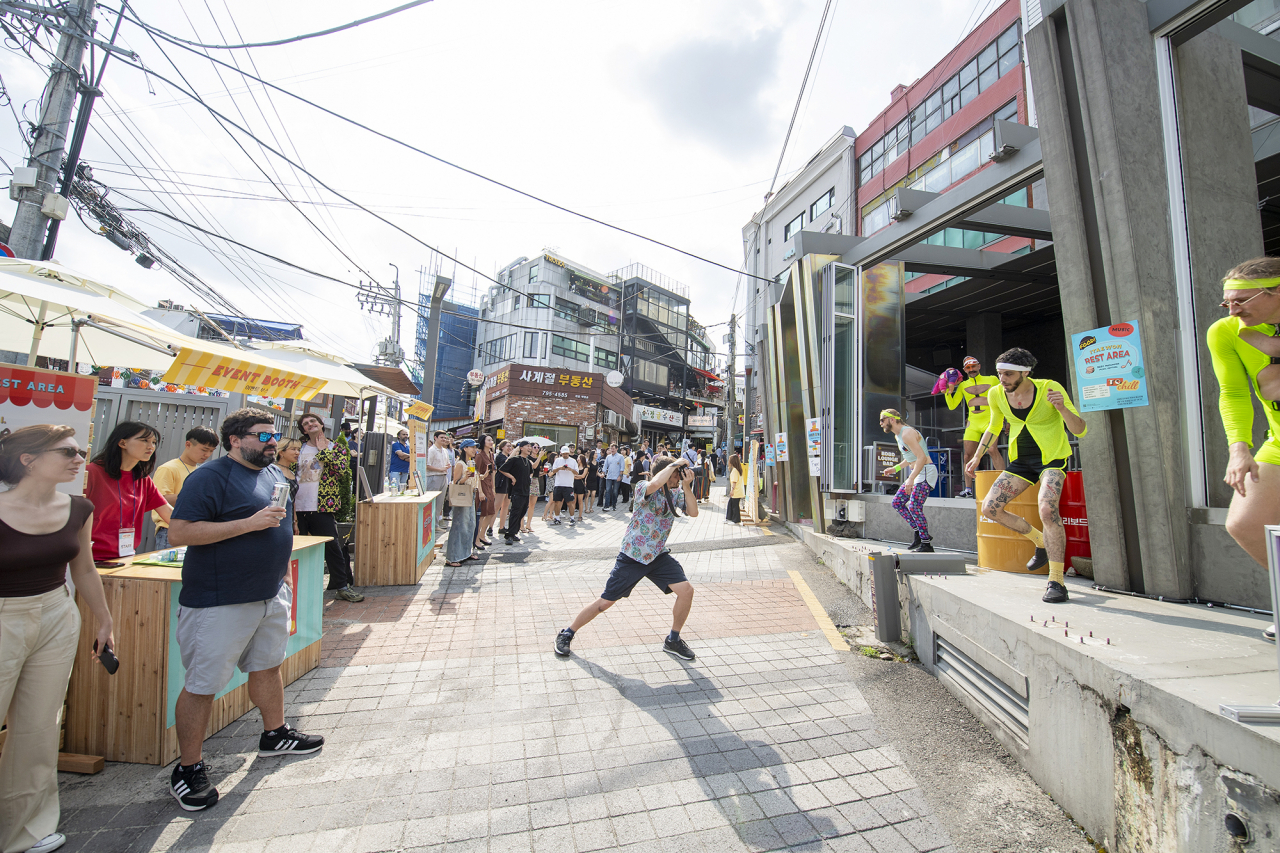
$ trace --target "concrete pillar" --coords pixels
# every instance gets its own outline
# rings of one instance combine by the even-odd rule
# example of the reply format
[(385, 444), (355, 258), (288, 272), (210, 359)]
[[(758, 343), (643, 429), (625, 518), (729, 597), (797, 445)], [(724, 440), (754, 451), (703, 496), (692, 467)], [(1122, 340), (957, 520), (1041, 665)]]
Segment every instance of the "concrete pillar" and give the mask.
[(1177, 302), (1155, 48), (1148, 28), (1147, 5), (1139, 0), (1070, 0), (1028, 33), (1028, 59), (1035, 88), (1066, 335), (1127, 320), (1140, 323), (1151, 404), (1147, 406), (1086, 415), (1089, 431), (1080, 444), (1096, 578), (1103, 584), (1172, 597), (1188, 597), (1194, 593), (1185, 495), (1187, 476), (1182, 454), (1169, 449), (1183, 447), (1183, 401), (1178, 370), (1180, 361)]
[(1002, 317), (1000, 313), (989, 312), (966, 317), (966, 347), (965, 356), (973, 356), (981, 362), (984, 374), (994, 374), (996, 359), (1004, 349), (1002, 345)]

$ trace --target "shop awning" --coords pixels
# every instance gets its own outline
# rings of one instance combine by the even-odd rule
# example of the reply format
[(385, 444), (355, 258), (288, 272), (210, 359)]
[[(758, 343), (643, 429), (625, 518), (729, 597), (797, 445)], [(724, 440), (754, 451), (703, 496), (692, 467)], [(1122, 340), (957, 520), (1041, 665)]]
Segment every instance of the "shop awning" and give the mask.
[(694, 371), (705, 378), (718, 384), (723, 384), (724, 380), (709, 371), (694, 367)]
[(420, 387), (399, 367), (381, 365), (353, 364), (354, 368), (362, 374), (399, 394), (415, 396), (421, 393)]

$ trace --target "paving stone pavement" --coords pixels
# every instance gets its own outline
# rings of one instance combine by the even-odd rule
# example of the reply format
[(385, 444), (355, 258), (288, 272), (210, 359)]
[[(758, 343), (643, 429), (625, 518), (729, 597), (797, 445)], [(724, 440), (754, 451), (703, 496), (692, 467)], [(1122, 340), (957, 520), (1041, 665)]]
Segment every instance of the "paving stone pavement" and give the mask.
[(581, 542), (537, 521), (522, 563), (496, 557), (452, 570), (437, 558), (419, 586), (367, 589), (364, 603), (327, 600), (322, 664), (286, 689), (286, 711), (294, 725), (328, 739), (321, 753), (280, 759), (256, 756), (260, 719), (254, 710), (207, 741), (205, 756), (222, 800), (206, 813), (183, 813), (167, 793), (168, 768), (115, 763), (95, 777), (60, 776), (68, 851), (215, 851), (219, 853), (374, 853), (378, 851), (727, 851), (801, 850), (889, 853), (954, 849), (895, 750), (876, 733), (870, 710), (825, 636), (787, 571), (814, 561), (808, 550), (782, 533), (724, 525), (722, 489), (697, 519), (679, 519), (672, 540), (698, 595), (683, 636), (699, 655), (695, 662), (678, 661), (661, 650), (673, 600), (646, 583), (578, 634), (570, 660), (552, 655), (553, 635), (600, 592), (624, 530), (625, 516), (611, 514), (581, 526)]

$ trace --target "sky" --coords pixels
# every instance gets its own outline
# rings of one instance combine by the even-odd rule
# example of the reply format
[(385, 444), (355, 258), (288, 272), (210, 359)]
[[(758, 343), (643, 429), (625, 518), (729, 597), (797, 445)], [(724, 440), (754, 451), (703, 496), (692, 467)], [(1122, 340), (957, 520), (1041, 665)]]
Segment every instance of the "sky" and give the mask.
[[(203, 54), (158, 41), (126, 19), (117, 43), (136, 52), (151, 75), (114, 58), (107, 69), (82, 156), (119, 207), (158, 209), (294, 263), (352, 284), (372, 279), (387, 287), (397, 278), (407, 298), (416, 299), (422, 270), (455, 278), (454, 296), (465, 303), (488, 290), (498, 269), (547, 249), (604, 274), (637, 261), (690, 286), (693, 315), (720, 339), (732, 310), (741, 313), (747, 289), (738, 294), (742, 226), (763, 207), (826, 0), (438, 0), (340, 33), (281, 46), (207, 52), (288, 90), (427, 152), (555, 203), (722, 264), (728, 270), (552, 209), (378, 137), (211, 63)], [(997, 0), (835, 0), (777, 181), (779, 187), (845, 124), (859, 131), (887, 105), (892, 87), (916, 80), (998, 4)], [(373, 359), (377, 342), (390, 334), (390, 318), (361, 311), (352, 287), (306, 275), (143, 210), (128, 213), (134, 223), (248, 316), (299, 323), (316, 347), (362, 363)], [(340, 3), (327, 0), (134, 0), (129, 9), (147, 24), (182, 39), (222, 44), (273, 40), (333, 27), (400, 2)], [(159, 268), (147, 270), (72, 215), (61, 227), (56, 259), (151, 303), (163, 299), (218, 311)], [(0, 104), (0, 157), (9, 168), (25, 161), (21, 122), (33, 120), (48, 68), (11, 49), (0, 52), (0, 73), (10, 109)], [(416, 315), (405, 312), (401, 343), (411, 358)], [(115, 14), (98, 8), (98, 38), (109, 38)], [(204, 105), (155, 77), (188, 83)], [(250, 130), (259, 141), (220, 121), (209, 109)], [(390, 225), (342, 200), (339, 194), (374, 211)], [(284, 154), (313, 178), (264, 147)]]

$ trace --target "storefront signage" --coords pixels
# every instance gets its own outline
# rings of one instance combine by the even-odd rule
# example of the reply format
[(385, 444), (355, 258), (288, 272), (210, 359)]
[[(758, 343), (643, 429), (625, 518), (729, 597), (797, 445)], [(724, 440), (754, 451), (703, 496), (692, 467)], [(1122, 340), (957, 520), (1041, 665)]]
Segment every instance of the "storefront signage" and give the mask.
[(1072, 335), (1072, 344), (1079, 390), (1078, 408), (1082, 412), (1098, 411), (1149, 405), (1140, 334), (1137, 323), (1119, 323), (1114, 325)]
[(875, 482), (897, 482), (901, 479), (896, 473), (886, 476), (882, 473), (886, 469), (896, 466), (902, 461), (896, 444), (877, 442), (873, 444), (874, 450), (873, 468)]
[(486, 400), (491, 402), (509, 395), (515, 396), (596, 402), (601, 401), (601, 390), (604, 386), (603, 376), (598, 374), (512, 364), (488, 376), (483, 383), (483, 392)]
[(716, 424), (716, 416), (712, 415), (691, 415), (686, 418), (687, 426), (692, 428), (696, 427), (705, 428), (714, 428)]
[(785, 462), (789, 461), (789, 457), (787, 441), (787, 436), (785, 432), (780, 432), (775, 435), (775, 440), (776, 460), (779, 462)]
[(227, 391), (255, 395), (279, 397), (308, 401), (326, 384), (324, 379), (212, 353), (194, 351), (184, 346), (162, 378), (165, 383), (211, 387)]
[[(0, 365), (0, 430), (15, 431), (26, 426), (51, 423), (70, 426), (76, 430), (75, 439), (82, 449), (90, 449), (90, 427), (97, 385), (95, 377), (9, 365)], [(83, 492), (85, 467), (81, 466), (80, 473), (75, 480), (58, 486), (58, 491), (78, 496)]]
[(635, 405), (633, 411), (633, 419), (637, 422), (646, 421), (678, 427), (684, 426), (684, 414), (647, 406)]

